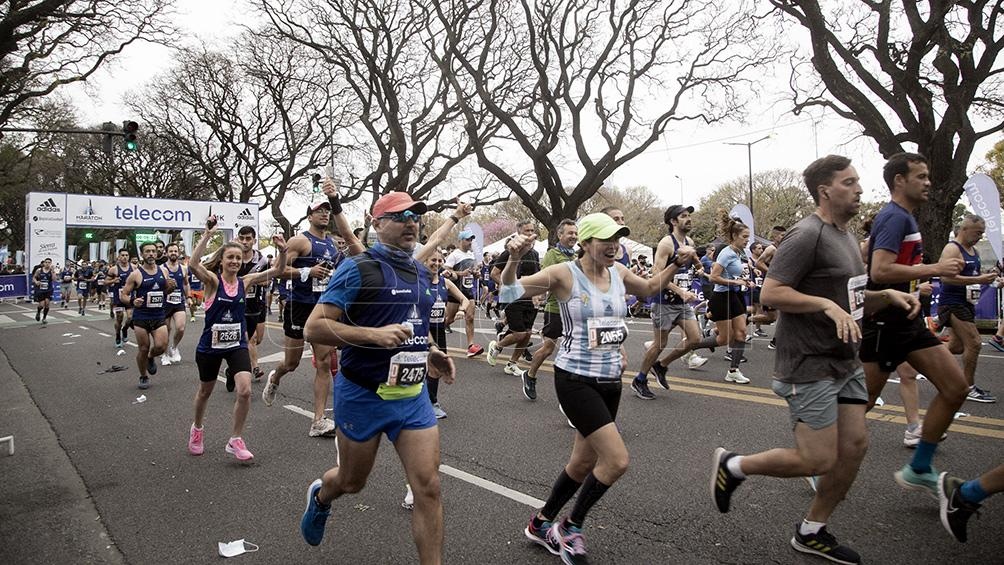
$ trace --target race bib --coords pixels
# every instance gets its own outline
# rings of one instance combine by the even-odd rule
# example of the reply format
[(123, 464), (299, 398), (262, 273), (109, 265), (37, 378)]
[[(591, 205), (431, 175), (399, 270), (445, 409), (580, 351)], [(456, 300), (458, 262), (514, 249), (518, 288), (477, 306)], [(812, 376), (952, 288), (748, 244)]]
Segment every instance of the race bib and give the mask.
[(462, 287), (468, 289), (473, 289), (474, 278), (471, 274), (466, 276), (462, 277), (461, 282)]
[(145, 301), (143, 307), (150, 308), (162, 308), (164, 303), (164, 293), (161, 291), (151, 291), (147, 293)]
[(242, 335), (241, 323), (218, 323), (211, 326), (211, 347), (214, 349), (227, 349), (239, 346)]
[(684, 292), (690, 291), (692, 280), (690, 273), (679, 273), (674, 276), (673, 282)]
[(326, 291), (328, 284), (330, 280), (330, 275), (322, 279), (313, 279), (312, 288), (312, 292), (319, 293)]
[(72, 277), (70, 276), (64, 276), (62, 280), (63, 280), (64, 283), (68, 283), (72, 282)]
[(124, 313), (125, 309), (123, 306), (114, 306), (112, 310), (114, 314)]
[(175, 290), (170, 293), (167, 298), (167, 304), (179, 305), (183, 303), (181, 290)]
[(430, 320), (429, 320), (431, 324), (441, 324), (445, 323), (445, 311), (446, 307), (445, 303), (441, 301), (438, 301), (433, 304), (430, 315)]
[(401, 386), (417, 384), (425, 380), (427, 373), (427, 360), (428, 352), (400, 352), (391, 357), (387, 380), (385, 384), (388, 386)]
[(603, 317), (599, 318), (591, 318), (587, 320), (587, 332), (589, 343), (589, 349), (594, 350), (616, 350), (623, 344), (627, 337), (628, 331), (626, 324), (622, 318), (614, 317)]
[(974, 305), (979, 303), (982, 292), (982, 289), (980, 284), (972, 284), (966, 285), (965, 292), (967, 301)]
[(80, 290), (87, 290), (88, 288), (88, 283), (85, 281), (79, 281), (76, 287)]
[(287, 291), (290, 291), (292, 288), (292, 280), (286, 280), (286, 282), (285, 287)]
[(44, 281), (39, 281), (37, 285), (38, 290), (45, 291), (49, 290), (49, 283), (50, 282), (42, 280)]
[(863, 274), (849, 278), (847, 286), (849, 310), (854, 320), (861, 320), (863, 317), (865, 294), (865, 290), (867, 282), (867, 274)]
[(754, 280), (755, 285), (758, 287), (762, 287), (763, 285), (764, 279), (761, 277), (756, 277)]

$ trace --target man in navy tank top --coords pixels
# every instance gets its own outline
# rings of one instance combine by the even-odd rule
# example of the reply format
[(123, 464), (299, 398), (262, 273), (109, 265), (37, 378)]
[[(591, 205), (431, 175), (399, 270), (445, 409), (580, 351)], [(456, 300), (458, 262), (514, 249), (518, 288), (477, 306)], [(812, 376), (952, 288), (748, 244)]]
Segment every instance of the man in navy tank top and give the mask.
[(439, 433), (429, 396), (423, 392), (425, 378), (442, 378), (451, 384), (455, 374), (452, 361), (429, 340), (429, 320), (434, 301), (430, 288), (430, 273), (412, 254), (419, 237), (420, 220), (427, 207), (403, 192), (392, 192), (381, 197), (372, 207), (373, 225), (379, 242), (363, 253), (346, 259), (339, 267), (306, 324), (305, 335), (312, 343), (341, 347), (339, 373), (335, 381), (335, 416), (341, 465), (328, 470), (308, 487), (308, 504), (301, 521), (301, 532), (307, 544), (320, 544), (333, 499), (361, 490), (369, 475), (383, 433), (395, 445), (414, 495), (413, 533), (421, 563), (441, 563), (443, 539), (443, 516), (439, 477)]
[(147, 242), (141, 246), (142, 263), (130, 273), (120, 291), (120, 300), (133, 308), (132, 324), (135, 332), (138, 348), (136, 359), (140, 374), (138, 387), (143, 390), (149, 387), (149, 376), (157, 373), (155, 358), (167, 350), (168, 334), (165, 322), (165, 299), (177, 286), (163, 266), (157, 265), (157, 248), (155, 244)]

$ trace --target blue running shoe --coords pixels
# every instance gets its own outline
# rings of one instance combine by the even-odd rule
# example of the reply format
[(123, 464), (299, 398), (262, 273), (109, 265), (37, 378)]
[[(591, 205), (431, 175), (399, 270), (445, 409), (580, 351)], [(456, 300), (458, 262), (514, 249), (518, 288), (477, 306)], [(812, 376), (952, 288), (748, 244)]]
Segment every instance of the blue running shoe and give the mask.
[(330, 514), (330, 505), (322, 505), (317, 501), (316, 496), (322, 485), (322, 480), (317, 478), (308, 488), (307, 506), (302, 517), (300, 527), (302, 536), (307, 543), (313, 546), (319, 545), (322, 541), (326, 522)]
[(560, 549), (560, 556), (563, 564), (568, 565), (587, 565), (588, 561), (584, 537), (580, 528), (571, 525), (565, 520), (555, 523), (548, 531), (548, 538), (549, 542), (557, 544)]
[(917, 473), (908, 463), (902, 469), (894, 474), (896, 482), (904, 489), (924, 492), (936, 500), (938, 500), (938, 483), (939, 475), (937, 471), (932, 468), (927, 473)]
[(536, 516), (533, 516), (524, 531), (525, 536), (533, 542), (545, 548), (553, 555), (560, 555), (560, 545), (551, 539), (548, 534), (549, 530), (553, 527), (553, 522), (547, 521), (542, 521), (539, 528), (535, 527), (534, 523)]

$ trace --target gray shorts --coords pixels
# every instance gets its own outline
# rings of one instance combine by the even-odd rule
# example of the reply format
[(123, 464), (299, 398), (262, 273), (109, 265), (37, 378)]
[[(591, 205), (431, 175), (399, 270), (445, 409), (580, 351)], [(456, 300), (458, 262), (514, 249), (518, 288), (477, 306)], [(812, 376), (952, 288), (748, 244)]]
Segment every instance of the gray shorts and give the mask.
[(696, 316), (693, 307), (688, 304), (680, 304), (676, 305), (668, 304), (652, 304), (651, 317), (655, 328), (668, 331), (673, 329), (675, 325), (680, 325), (687, 320), (696, 320)]
[(820, 430), (831, 426), (838, 421), (838, 404), (867, 404), (868, 396), (863, 368), (859, 367), (854, 373), (846, 377), (838, 379), (827, 379), (806, 383), (786, 383), (775, 379), (772, 384), (773, 391), (788, 403), (792, 425), (802, 422), (814, 430)]

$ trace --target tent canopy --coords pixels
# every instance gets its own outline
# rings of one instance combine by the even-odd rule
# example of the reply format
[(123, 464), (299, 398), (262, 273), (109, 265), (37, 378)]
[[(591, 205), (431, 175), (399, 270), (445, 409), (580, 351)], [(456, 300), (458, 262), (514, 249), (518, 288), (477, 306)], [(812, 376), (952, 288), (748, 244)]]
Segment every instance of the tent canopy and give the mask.
[[(631, 257), (636, 258), (641, 255), (645, 255), (650, 260), (654, 258), (653, 250), (649, 246), (627, 238), (623, 238), (622, 241), (627, 248)], [(485, 246), (483, 250), (484, 252), (500, 254), (504, 250), (505, 242), (508, 238), (514, 236), (515, 232), (491, 244)], [(546, 240), (539, 240), (534, 244), (534, 248), (541, 256), (547, 251), (548, 245)]]

